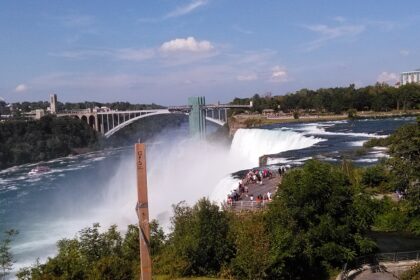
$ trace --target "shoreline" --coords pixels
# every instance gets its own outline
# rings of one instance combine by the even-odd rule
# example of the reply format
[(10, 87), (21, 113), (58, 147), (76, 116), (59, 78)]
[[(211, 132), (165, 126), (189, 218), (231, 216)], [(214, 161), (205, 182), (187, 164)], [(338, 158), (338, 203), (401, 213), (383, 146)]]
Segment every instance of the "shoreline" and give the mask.
[(309, 115), (303, 115), (296, 119), (291, 115), (279, 117), (271, 117), (260, 114), (248, 115), (242, 114), (231, 117), (229, 125), (229, 132), (232, 137), (238, 128), (253, 128), (276, 124), (299, 123), (307, 123), (329, 121), (359, 120), (368, 119), (379, 119), (394, 118), (415, 117), (420, 116), (420, 110), (411, 110), (409, 111), (373, 112), (357, 112), (355, 116), (351, 118), (346, 114)]

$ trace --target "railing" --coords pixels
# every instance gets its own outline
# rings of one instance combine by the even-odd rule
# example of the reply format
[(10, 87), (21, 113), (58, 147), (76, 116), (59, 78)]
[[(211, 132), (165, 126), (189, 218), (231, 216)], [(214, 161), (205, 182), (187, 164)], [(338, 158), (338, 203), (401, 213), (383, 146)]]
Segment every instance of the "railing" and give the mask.
[(349, 272), (352, 270), (361, 269), (365, 265), (377, 265), (381, 262), (389, 262), (412, 261), (420, 261), (420, 250), (415, 251), (398, 252), (390, 253), (380, 253), (372, 255), (364, 256), (357, 258), (353, 261), (345, 264), (342, 271), (341, 276), (341, 280), (347, 280), (349, 276)]
[(261, 209), (266, 207), (268, 203), (272, 202), (270, 201), (233, 201), (235, 202), (227, 203), (226, 205), (227, 209), (235, 211), (252, 211)]

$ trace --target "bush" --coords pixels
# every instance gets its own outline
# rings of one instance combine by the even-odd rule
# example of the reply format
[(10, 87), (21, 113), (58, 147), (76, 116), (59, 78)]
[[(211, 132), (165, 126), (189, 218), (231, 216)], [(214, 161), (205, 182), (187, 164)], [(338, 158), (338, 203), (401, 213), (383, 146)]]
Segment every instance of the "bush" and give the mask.
[(402, 273), (402, 274), (399, 279), (404, 280), (416, 280), (420, 279), (420, 263), (415, 265), (408, 270)]
[(349, 119), (353, 119), (357, 117), (357, 110), (355, 109), (350, 109), (347, 111), (348, 117)]
[(166, 255), (160, 260), (163, 272), (171, 274), (173, 276), (196, 276), (216, 275), (222, 267), (228, 264), (233, 255), (233, 244), (228, 237), (229, 227), (229, 220), (227, 212), (220, 211), (218, 206), (212, 203), (207, 199), (203, 198), (197, 202), (193, 209), (182, 202), (174, 206), (174, 216), (172, 220), (173, 231), (168, 241), (168, 247), (165, 251)]
[(377, 165), (370, 167), (366, 168), (362, 176), (362, 184), (368, 187), (379, 187), (387, 182), (388, 180), (385, 168), (383, 165), (377, 164)]

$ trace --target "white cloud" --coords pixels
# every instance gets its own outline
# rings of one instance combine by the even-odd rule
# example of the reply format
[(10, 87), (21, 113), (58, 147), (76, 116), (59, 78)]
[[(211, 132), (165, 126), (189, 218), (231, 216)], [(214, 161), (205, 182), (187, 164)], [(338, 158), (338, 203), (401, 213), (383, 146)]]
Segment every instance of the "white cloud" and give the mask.
[(214, 49), (214, 47), (210, 42), (205, 40), (201, 41), (197, 41), (194, 37), (189, 37), (185, 39), (179, 38), (166, 42), (161, 45), (160, 50), (165, 53), (176, 52), (208, 52)]
[(239, 75), (235, 78), (239, 81), (251, 81), (256, 80), (258, 79), (258, 75), (254, 73), (252, 73), (250, 74)]
[(402, 49), (404, 50), (400, 50), (400, 54), (403, 56), (407, 56), (411, 53), (410, 52), (409, 50)]
[(115, 58), (122, 60), (137, 61), (141, 61), (153, 58), (155, 55), (155, 51), (152, 49), (138, 49), (124, 48), (126, 49), (121, 49), (116, 51), (114, 55), (115, 55)]
[(91, 57), (96, 57), (94, 56), (101, 57), (108, 56), (112, 54), (112, 51), (108, 50), (102, 50), (97, 49), (93, 50), (74, 50), (58, 52), (53, 52), (49, 53), (50, 56), (61, 57), (69, 59), (85, 59)]
[(14, 91), (17, 92), (22, 93), (20, 92), (24, 92), (28, 89), (27, 85), (23, 84), (18, 84), (20, 85), (17, 85)]
[(377, 81), (381, 83), (395, 84), (399, 79), (399, 78), (398, 74), (394, 73), (383, 72), (377, 77)]
[(354, 37), (365, 31), (366, 27), (365, 25), (350, 25), (330, 26), (322, 24), (316, 25), (309, 25), (303, 26), (307, 29), (319, 35), (319, 38), (308, 43), (304, 45), (306, 51), (310, 51), (321, 47), (330, 41), (343, 38), (349, 38)]
[(207, 4), (209, 2), (206, 0), (195, 0), (186, 5), (178, 7), (174, 10), (165, 15), (164, 18), (165, 19), (182, 16), (188, 14), (192, 12), (198, 8)]
[(246, 29), (236, 24), (232, 26), (232, 29), (240, 33), (248, 35), (254, 34), (254, 32), (252, 30)]
[(137, 61), (141, 61), (153, 58), (155, 55), (155, 49), (141, 49), (125, 48), (120, 49), (104, 49), (82, 50), (69, 51), (57, 52), (49, 53), (49, 55), (57, 57), (61, 57), (69, 59), (87, 59), (93, 57), (107, 57), (119, 60)]
[(288, 80), (288, 74), (285, 68), (278, 66), (276, 66), (271, 69), (271, 74), (270, 81), (275, 82), (284, 82)]
[(344, 23), (346, 20), (347, 19), (341, 16), (337, 16), (332, 19), (340, 23)]
[(69, 27), (75, 27), (79, 28), (86, 27), (93, 25), (95, 21), (95, 17), (88, 15), (83, 15), (71, 14), (59, 18), (64, 26)]

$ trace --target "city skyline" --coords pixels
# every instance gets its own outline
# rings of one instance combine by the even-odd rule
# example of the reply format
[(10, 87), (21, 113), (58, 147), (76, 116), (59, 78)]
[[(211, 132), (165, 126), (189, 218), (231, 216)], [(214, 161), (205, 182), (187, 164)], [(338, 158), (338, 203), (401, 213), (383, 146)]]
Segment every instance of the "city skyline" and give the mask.
[(83, 1), (4, 1), (0, 10), (0, 32), (3, 38), (0, 53), (0, 96), (9, 102), (47, 100), (49, 93), (57, 93), (63, 102), (90, 101), (109, 102), (121, 100), (136, 103), (156, 103), (166, 105), (186, 104), (188, 96), (205, 96), (209, 103), (230, 101), (235, 97), (248, 97), (256, 93), (281, 95), (303, 88), (337, 87), (352, 84), (362, 86), (382, 82), (393, 84), (399, 80), (401, 72), (419, 69), (420, 41), (417, 35), (417, 26), (420, 21), (420, 3), (412, 0), (401, 6), (392, 1), (382, 1), (380, 6), (374, 1), (354, 1), (350, 3), (325, 1), (298, 1), (283, 4), (279, 1), (223, 0), (199, 0), (179, 1), (159, 0), (155, 1), (127, 1), (123, 2)]

